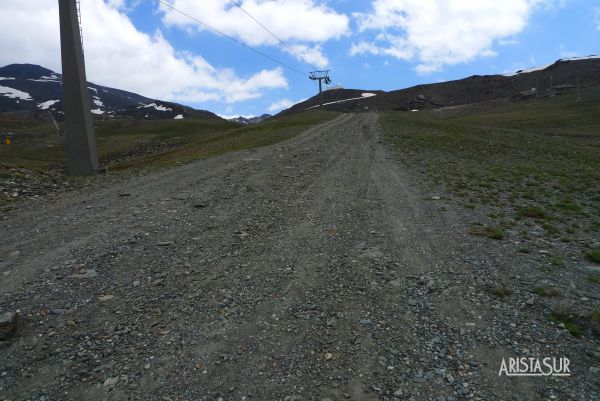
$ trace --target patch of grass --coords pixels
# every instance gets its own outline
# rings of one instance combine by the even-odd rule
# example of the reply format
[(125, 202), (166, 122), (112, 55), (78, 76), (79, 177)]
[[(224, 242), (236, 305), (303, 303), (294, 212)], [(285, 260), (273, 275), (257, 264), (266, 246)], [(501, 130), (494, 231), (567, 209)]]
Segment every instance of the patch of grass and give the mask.
[(588, 281), (589, 281), (596, 284), (600, 284), (600, 275), (598, 274), (591, 274), (587, 276)]
[(533, 289), (533, 293), (540, 296), (549, 297), (556, 297), (560, 295), (560, 292), (554, 287), (548, 287), (538, 286)]
[(478, 236), (484, 236), (491, 239), (497, 240), (501, 240), (505, 238), (505, 230), (501, 227), (477, 226), (472, 226), (469, 230), (470, 234)]
[(501, 240), (504, 239), (505, 235), (505, 230), (500, 227), (493, 227), (488, 229), (487, 236), (489, 238), (497, 240)]
[(501, 285), (498, 285), (491, 288), (490, 291), (493, 295), (498, 296), (496, 297), (504, 298), (510, 295), (511, 291), (506, 287)]
[(572, 200), (563, 200), (563, 201), (557, 204), (556, 207), (562, 210), (574, 212), (580, 212), (583, 208), (578, 204)]
[(551, 224), (547, 222), (544, 222), (541, 226), (546, 232), (550, 234), (557, 235), (561, 232), (559, 227), (555, 225)]
[(576, 337), (580, 337), (583, 333), (583, 329), (582, 328), (579, 324), (571, 322), (565, 322), (565, 327), (570, 334)]
[(585, 256), (589, 261), (600, 264), (600, 249), (592, 249), (585, 251)]
[(564, 259), (560, 256), (554, 256), (550, 258), (550, 263), (554, 266), (561, 268), (564, 268), (566, 265)]
[(594, 334), (600, 336), (600, 311), (598, 310), (593, 310), (588, 317), (588, 321), (592, 330)]
[(573, 316), (569, 314), (566, 314), (562, 312), (554, 312), (549, 315), (549, 320), (555, 323), (564, 325), (566, 330), (573, 336), (578, 337), (583, 334), (583, 329), (580, 325), (576, 323)]
[(541, 207), (535, 206), (528, 206), (524, 207), (518, 207), (517, 210), (517, 215), (520, 217), (526, 217), (538, 219), (545, 219), (547, 216), (546, 212)]

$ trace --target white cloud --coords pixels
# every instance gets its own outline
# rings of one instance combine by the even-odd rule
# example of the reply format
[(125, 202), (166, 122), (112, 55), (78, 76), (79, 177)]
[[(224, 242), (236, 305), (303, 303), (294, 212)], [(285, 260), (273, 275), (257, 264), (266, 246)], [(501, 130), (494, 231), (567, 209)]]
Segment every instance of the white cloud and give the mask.
[(126, 6), (126, 1), (124, 0), (107, 0), (107, 2), (111, 7), (118, 8), (122, 8)]
[(415, 60), (419, 62), (415, 70), (421, 73), (428, 73), (441, 70), (444, 65), (451, 65), (472, 60), (478, 57), (488, 57), (496, 54), (492, 49), (493, 44), (501, 40), (511, 40), (514, 35), (522, 31), (535, 7), (542, 3), (541, 0), (497, 0), (475, 1), (451, 0), (373, 0), (371, 13), (354, 13), (360, 32), (371, 30), (382, 32), (373, 41), (354, 44), (350, 50), (351, 55), (370, 53), (391, 56), (404, 60)]
[(594, 8), (593, 12), (595, 17), (594, 20), (595, 25), (596, 23), (597, 30), (599, 30), (600, 32), (600, 7), (596, 7), (598, 8)]
[(246, 80), (235, 79), (232, 72), (230, 81), (225, 77), (226, 82), (223, 83), (226, 97), (226, 101), (232, 103), (257, 98), (261, 95), (260, 90), (265, 89), (287, 88), (287, 82), (283, 76), (283, 72), (281, 68), (277, 68), (274, 70), (264, 70), (254, 75)]
[(118, 9), (125, 12), (130, 12), (134, 10), (143, 0), (106, 0), (106, 1), (110, 6)]
[(275, 102), (274, 102), (269, 106), (268, 111), (270, 113), (278, 112), (282, 110), (290, 108), (292, 106), (305, 100), (305, 99), (295, 101), (288, 99), (282, 99)]
[(512, 46), (520, 44), (518, 43), (520, 42), (515, 39), (500, 39), (496, 42), (500, 45), (503, 46)]
[[(287, 87), (287, 82), (280, 68), (260, 71), (247, 77), (240, 77), (233, 70), (215, 68), (199, 55), (176, 51), (159, 31), (149, 34), (138, 30), (120, 7), (126, 7), (136, 3), (119, 0), (86, 0), (82, 5), (83, 36), (88, 80), (104, 85), (136, 92), (146, 96), (166, 100), (186, 102), (222, 101), (233, 102), (260, 97), (264, 90)], [(18, 32), (18, 35), (0, 35), (0, 65), (25, 62), (38, 64), (57, 71), (61, 71), (58, 14), (57, 2), (53, 0), (40, 0), (33, 2), (17, 0), (3, 0), (0, 4), (0, 24), (5, 32)]]
[[(339, 13), (323, 4), (318, 4), (313, 0), (280, 0), (276, 1), (254, 0), (238, 0), (241, 6), (282, 40), (291, 44), (292, 48), (310, 62), (322, 67), (326, 66), (328, 61), (318, 44), (349, 34), (349, 20), (347, 16)], [(272, 45), (280, 45), (277, 40), (241, 10), (227, 0), (171, 0), (170, 3), (176, 8), (210, 25), (221, 32), (236, 38), (251, 46)], [(164, 13), (163, 19), (166, 24), (194, 31), (206, 30), (207, 28), (185, 16), (161, 4), (160, 8)], [(317, 45), (311, 48), (308, 44)]]
[(300, 55), (303, 59), (319, 68), (325, 68), (328, 66), (329, 62), (328, 58), (323, 54), (322, 49), (320, 45), (316, 45), (312, 48), (306, 45), (300, 44), (290, 46), (293, 51), (298, 55)]
[(378, 55), (382, 53), (382, 49), (374, 43), (363, 41), (357, 43), (353, 43), (350, 50), (350, 55), (353, 56), (361, 54), (369, 54)]

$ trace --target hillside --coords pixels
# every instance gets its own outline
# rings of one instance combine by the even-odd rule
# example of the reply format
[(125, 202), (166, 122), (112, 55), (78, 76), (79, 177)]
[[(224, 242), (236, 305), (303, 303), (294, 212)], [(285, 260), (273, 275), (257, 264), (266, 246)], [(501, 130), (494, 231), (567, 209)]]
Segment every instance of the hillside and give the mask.
[[(388, 92), (356, 89), (334, 89), (323, 92), (325, 107), (329, 110), (348, 112), (371, 110), (382, 111), (389, 110), (410, 111), (437, 108), (481, 102), (504, 98), (516, 100), (527, 98), (539, 98), (557, 95), (576, 89), (578, 79), (581, 87), (587, 87), (600, 84), (600, 56), (590, 56), (581, 58), (561, 59), (550, 65), (503, 75), (477, 75), (458, 80), (422, 85)], [(298, 112), (318, 106), (321, 98), (317, 95), (284, 111), (283, 115)]]
[[(8, 112), (23, 117), (42, 119), (49, 119), (48, 111), (58, 120), (62, 119), (63, 107), (62, 75), (40, 66), (28, 64), (11, 64), (0, 69), (0, 112)], [(91, 109), (95, 117), (101, 119), (124, 118), (147, 119), (182, 119), (186, 118), (215, 119), (221, 119), (216, 114), (206, 111), (200, 110), (174, 103), (152, 99), (130, 92), (98, 85), (88, 82)]]

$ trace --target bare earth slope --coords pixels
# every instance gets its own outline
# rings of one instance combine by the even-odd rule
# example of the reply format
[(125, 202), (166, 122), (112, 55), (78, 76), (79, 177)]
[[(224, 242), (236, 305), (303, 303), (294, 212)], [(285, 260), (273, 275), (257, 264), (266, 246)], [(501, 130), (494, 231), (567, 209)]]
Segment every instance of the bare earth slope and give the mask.
[[(22, 317), (14, 340), (0, 348), (0, 399), (101, 400), (427, 400), (482, 399), (491, 400), (600, 399), (600, 390), (585, 351), (598, 346), (591, 339), (576, 339), (530, 311), (527, 303), (516, 309), (486, 296), (490, 278), (502, 274), (503, 249), (489, 249), (481, 239), (468, 237), (458, 210), (443, 208), (411, 184), (410, 173), (394, 161), (385, 144), (380, 142), (376, 114), (342, 115), (291, 140), (254, 151), (229, 154), (138, 177), (116, 185), (87, 188), (44, 204), (37, 202), (0, 221), (1, 310), (19, 310)], [(569, 356), (573, 375), (569, 378), (515, 378), (497, 377), (503, 356)]]

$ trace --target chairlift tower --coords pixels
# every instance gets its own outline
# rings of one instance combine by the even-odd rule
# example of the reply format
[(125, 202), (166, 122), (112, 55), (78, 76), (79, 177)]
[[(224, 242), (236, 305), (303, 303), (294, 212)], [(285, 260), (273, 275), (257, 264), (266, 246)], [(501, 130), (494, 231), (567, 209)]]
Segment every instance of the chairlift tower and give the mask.
[(68, 157), (68, 174), (74, 176), (82, 176), (94, 174), (99, 168), (96, 146), (96, 142), (89, 100), (82, 41), (79, 6), (79, 0), (58, 0), (59, 6), (62, 72), (63, 80), (63, 101), (65, 117), (65, 134)]
[(322, 109), (324, 105), (323, 97), (322, 86), (323, 81), (324, 81), (326, 85), (331, 84), (331, 80), (329, 76), (329, 71), (331, 70), (326, 70), (322, 71), (313, 71), (309, 73), (309, 78), (312, 80), (318, 80), (319, 82), (319, 87), (320, 103)]

